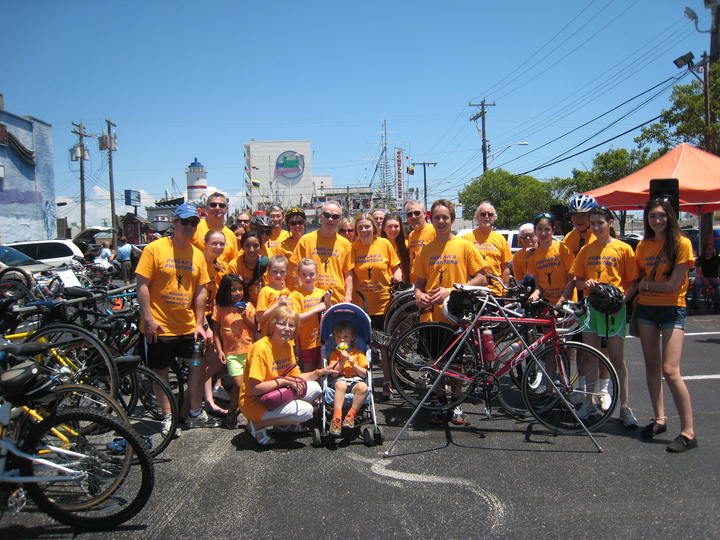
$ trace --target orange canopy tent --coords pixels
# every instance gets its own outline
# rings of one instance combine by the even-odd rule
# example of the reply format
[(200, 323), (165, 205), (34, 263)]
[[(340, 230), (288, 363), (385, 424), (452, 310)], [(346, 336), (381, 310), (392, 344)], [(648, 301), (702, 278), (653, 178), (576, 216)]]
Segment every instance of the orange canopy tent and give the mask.
[(608, 185), (586, 192), (597, 199), (598, 203), (614, 210), (642, 210), (649, 199), (649, 184), (651, 179), (660, 179), (677, 178), (679, 182), (680, 200), (680, 211), (700, 214), (720, 209), (720, 158), (683, 142), (674, 149), (647, 166), (626, 177)]

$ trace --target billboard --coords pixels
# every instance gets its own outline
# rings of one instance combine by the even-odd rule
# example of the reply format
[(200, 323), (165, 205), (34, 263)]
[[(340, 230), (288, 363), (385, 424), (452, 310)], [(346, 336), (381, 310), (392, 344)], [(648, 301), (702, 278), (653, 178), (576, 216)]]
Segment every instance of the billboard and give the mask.
[(137, 207), (141, 206), (141, 195), (139, 191), (133, 190), (124, 190), (125, 198), (125, 206), (132, 206)]

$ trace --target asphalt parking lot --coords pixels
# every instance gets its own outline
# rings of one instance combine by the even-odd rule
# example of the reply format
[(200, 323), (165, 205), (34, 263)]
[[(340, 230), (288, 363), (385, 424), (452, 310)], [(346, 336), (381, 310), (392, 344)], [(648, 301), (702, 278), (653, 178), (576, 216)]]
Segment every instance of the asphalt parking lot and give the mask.
[[(625, 428), (614, 418), (595, 434), (605, 452), (599, 454), (587, 436), (554, 436), (539, 425), (513, 419), (499, 410), (488, 420), (481, 406), (466, 406), (469, 422), (464, 426), (430, 426), (426, 412), (421, 412), (387, 458), (382, 458), (390, 443), (368, 448), (359, 438), (332, 449), (312, 447), (310, 436), (281, 436), (273, 449), (260, 449), (246, 432), (211, 429), (185, 431), (156, 461), (156, 487), (148, 506), (130, 522), (113, 532), (78, 534), (28, 507), (22, 514), (6, 514), (0, 522), (1, 538), (282, 538), (587, 538), (719, 538), (717, 517), (720, 506), (718, 415), (720, 411), (720, 313), (697, 311), (689, 318), (682, 368), (692, 396), (699, 448), (682, 454), (668, 454), (663, 447), (679, 433), (676, 412), (666, 391), (669, 430), (656, 440), (641, 440), (638, 429)], [(644, 368), (638, 339), (627, 339), (626, 358), (630, 372), (631, 404), (642, 426), (653, 416), (644, 383)], [(392, 441), (413, 411), (398, 397), (378, 406), (378, 420)]]

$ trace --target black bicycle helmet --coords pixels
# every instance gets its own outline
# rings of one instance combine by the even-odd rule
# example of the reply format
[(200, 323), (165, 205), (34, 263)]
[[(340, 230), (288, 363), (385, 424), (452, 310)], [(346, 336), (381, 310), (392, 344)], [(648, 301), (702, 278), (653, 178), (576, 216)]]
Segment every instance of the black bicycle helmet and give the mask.
[(605, 283), (598, 283), (595, 287), (590, 290), (589, 301), (590, 304), (597, 312), (609, 315), (619, 311), (623, 304), (623, 295), (622, 291), (613, 285)]
[(569, 202), (568, 206), (568, 210), (570, 214), (579, 213), (584, 213), (589, 212), (593, 208), (597, 206), (598, 204), (595, 198), (591, 196), (583, 194), (578, 194)]
[(251, 218), (250, 224), (251, 228), (273, 228), (273, 223), (271, 219), (266, 215), (256, 215)]

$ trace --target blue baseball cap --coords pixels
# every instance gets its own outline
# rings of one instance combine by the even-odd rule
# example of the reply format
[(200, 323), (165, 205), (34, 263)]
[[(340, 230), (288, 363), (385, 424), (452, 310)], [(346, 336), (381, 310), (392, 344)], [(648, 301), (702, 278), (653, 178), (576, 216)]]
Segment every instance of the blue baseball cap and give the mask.
[(193, 205), (189, 204), (181, 204), (174, 212), (173, 217), (177, 217), (183, 219), (194, 217), (199, 218), (197, 207)]

